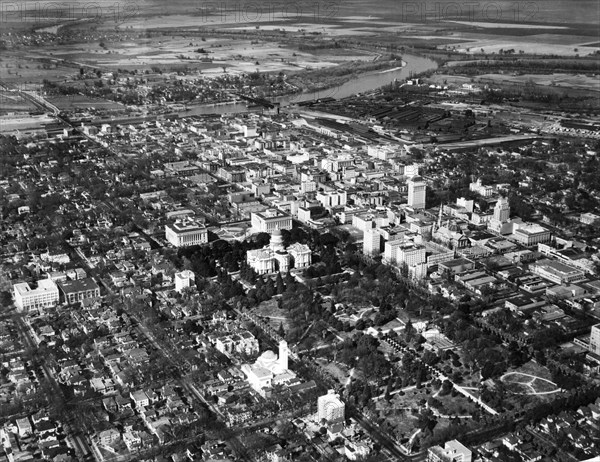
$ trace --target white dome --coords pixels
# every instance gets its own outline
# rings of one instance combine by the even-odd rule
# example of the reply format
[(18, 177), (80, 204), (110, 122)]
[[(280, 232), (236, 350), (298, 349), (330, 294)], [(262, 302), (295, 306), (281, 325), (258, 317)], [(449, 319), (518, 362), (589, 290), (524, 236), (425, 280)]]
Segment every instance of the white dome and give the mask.
[(261, 354), (260, 359), (268, 361), (276, 361), (277, 359), (277, 355), (271, 350), (267, 350)]

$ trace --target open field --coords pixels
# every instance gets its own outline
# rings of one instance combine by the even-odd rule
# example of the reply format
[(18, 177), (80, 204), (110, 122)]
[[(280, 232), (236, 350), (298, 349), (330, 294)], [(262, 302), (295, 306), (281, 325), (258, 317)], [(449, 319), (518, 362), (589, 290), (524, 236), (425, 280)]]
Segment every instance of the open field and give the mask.
[(565, 87), (600, 91), (600, 76), (591, 76), (579, 74), (578, 75), (564, 74), (526, 74), (517, 76), (502, 74), (483, 74), (475, 77), (475, 81), (485, 82), (489, 80), (496, 81), (506, 81), (524, 84), (531, 81), (538, 85)]
[(18, 53), (3, 51), (0, 57), (0, 79), (3, 83), (21, 88), (24, 84), (40, 82), (44, 79), (53, 80), (62, 80), (68, 75), (72, 75), (75, 68), (48, 63), (48, 53), (39, 55), (35, 51), (26, 53)]
[[(427, 82), (438, 84), (459, 85), (472, 83), (491, 86), (511, 84), (512, 85), (524, 85), (532, 82), (539, 86), (548, 87), (555, 87), (556, 91), (567, 91), (567, 89), (578, 90), (588, 92), (593, 91), (600, 92), (600, 76), (581, 74), (553, 73), (551, 74), (534, 74), (512, 75), (510, 73), (502, 74), (486, 74), (471, 76), (466, 76), (450, 74), (438, 73), (427, 78)], [(536, 124), (544, 120), (533, 120), (532, 123)]]
[(560, 391), (555, 383), (551, 381), (551, 375), (546, 368), (532, 361), (530, 361), (517, 369), (508, 372), (501, 377), (501, 380), (509, 391), (516, 394), (539, 396), (551, 395)]
[(11, 113), (25, 112), (36, 111), (37, 107), (28, 100), (21, 97), (19, 93), (0, 90), (0, 115)]
[(531, 395), (537, 396), (538, 395), (552, 394), (561, 392), (553, 382), (537, 377), (528, 375), (524, 375), (518, 372), (512, 372), (504, 375), (501, 379), (508, 391), (516, 394)]
[[(347, 49), (320, 49), (308, 52), (299, 51), (282, 44), (256, 40), (221, 38), (204, 38), (162, 37), (158, 39), (143, 39), (137, 42), (128, 41), (99, 43), (95, 42), (66, 45), (57, 48), (51, 54), (53, 59), (74, 63), (70, 70), (71, 76), (79, 64), (91, 65), (106, 70), (114, 70), (119, 68), (136, 69), (183, 67), (200, 71), (204, 75), (222, 74), (225, 67), (229, 73), (269, 72), (273, 73), (333, 67), (346, 62), (359, 60), (371, 61), (379, 55), (373, 53)], [(12, 62), (8, 64), (6, 76), (21, 76), (26, 79), (33, 76), (42, 64), (36, 60), (41, 50), (32, 50), (28, 60), (30, 64)], [(62, 72), (57, 69), (53, 74), (57, 77)], [(197, 53), (197, 49), (203, 49), (206, 53)]]
[(93, 109), (110, 111), (113, 110), (125, 109), (125, 106), (117, 102), (87, 96), (75, 95), (71, 95), (67, 96), (50, 96), (46, 97), (47, 101), (56, 106), (62, 111)]
[(596, 48), (583, 46), (590, 41), (590, 36), (581, 36), (574, 30), (572, 35), (564, 34), (542, 33), (529, 35), (495, 34), (488, 34), (482, 31), (475, 33), (471, 32), (463, 33), (456, 37), (465, 38), (464, 42), (449, 46), (439, 47), (439, 48), (459, 50), (468, 54), (485, 53), (498, 53), (502, 50), (514, 49), (516, 53), (567, 56), (586, 56), (596, 52)]
[(46, 115), (41, 115), (39, 116), (33, 116), (29, 117), (25, 116), (20, 117), (10, 116), (0, 116), (0, 133), (13, 132), (17, 130), (23, 131), (26, 130), (36, 130), (43, 129), (44, 126), (56, 122), (56, 119), (53, 118)]
[(548, 380), (552, 380), (552, 376), (547, 368), (533, 361), (529, 361), (520, 367), (516, 371), (523, 373), (537, 376)]

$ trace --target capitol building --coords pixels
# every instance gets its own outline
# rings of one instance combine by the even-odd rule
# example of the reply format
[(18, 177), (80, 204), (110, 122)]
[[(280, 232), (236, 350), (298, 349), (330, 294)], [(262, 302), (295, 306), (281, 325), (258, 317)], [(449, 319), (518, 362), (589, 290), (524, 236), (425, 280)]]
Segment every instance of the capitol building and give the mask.
[(310, 266), (312, 253), (309, 247), (305, 244), (295, 243), (291, 245), (286, 249), (283, 244), (283, 238), (280, 230), (274, 230), (271, 235), (270, 243), (261, 249), (251, 250), (247, 251), (247, 263), (251, 267), (259, 274), (266, 274), (278, 271), (283, 273), (288, 272), (290, 268), (302, 268)]
[(289, 347), (286, 341), (282, 340), (279, 344), (279, 354), (278, 356), (271, 350), (266, 351), (261, 354), (254, 364), (245, 364), (241, 366), (241, 370), (246, 376), (249, 385), (263, 397), (267, 397), (270, 391), (273, 386), (287, 384), (296, 378), (296, 374), (288, 368)]

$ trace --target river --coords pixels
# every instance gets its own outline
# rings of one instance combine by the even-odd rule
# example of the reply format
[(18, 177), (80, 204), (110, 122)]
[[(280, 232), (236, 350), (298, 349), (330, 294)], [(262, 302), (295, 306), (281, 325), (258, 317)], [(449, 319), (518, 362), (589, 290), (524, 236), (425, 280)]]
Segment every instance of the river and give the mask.
[[(430, 59), (417, 56), (404, 54), (402, 58), (405, 64), (401, 69), (368, 72), (350, 80), (340, 86), (315, 92), (296, 94), (272, 98), (272, 101), (280, 103), (281, 107), (322, 98), (331, 97), (337, 99), (345, 98), (360, 93), (369, 92), (391, 83), (395, 80), (404, 80), (415, 74), (419, 74), (437, 68), (437, 63)], [(180, 116), (251, 112), (254, 110), (247, 107), (245, 103), (238, 102), (236, 103), (226, 103), (214, 105), (200, 105), (192, 107), (179, 113)]]

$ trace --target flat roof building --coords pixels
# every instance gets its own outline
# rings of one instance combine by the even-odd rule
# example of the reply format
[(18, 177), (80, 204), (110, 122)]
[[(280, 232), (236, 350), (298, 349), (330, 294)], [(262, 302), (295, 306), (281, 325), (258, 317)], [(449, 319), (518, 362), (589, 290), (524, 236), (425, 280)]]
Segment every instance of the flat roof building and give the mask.
[(514, 230), (512, 236), (516, 241), (526, 246), (530, 246), (548, 242), (551, 240), (551, 231), (538, 224), (523, 223), (518, 225)]
[(472, 458), (472, 452), (457, 440), (453, 440), (446, 442), (444, 447), (438, 446), (434, 446), (428, 449), (427, 458), (427, 462), (471, 462)]
[(340, 400), (340, 395), (335, 393), (334, 390), (329, 390), (327, 394), (319, 397), (317, 401), (318, 411), (318, 419), (320, 423), (323, 419), (327, 422), (332, 422), (344, 420), (345, 414), (345, 406), (344, 402)]
[(548, 259), (543, 259), (530, 267), (530, 270), (541, 277), (557, 284), (581, 282), (586, 279), (585, 272), (577, 268), (568, 265), (564, 263)]
[(87, 299), (98, 298), (100, 297), (100, 288), (93, 278), (84, 278), (86, 279), (61, 281), (57, 284), (60, 290), (60, 293), (64, 300), (68, 304), (73, 304)]
[(39, 310), (43, 308), (53, 307), (59, 302), (59, 291), (55, 282), (51, 279), (43, 279), (38, 282), (38, 286), (35, 290), (31, 288), (28, 283), (18, 283), (13, 286), (15, 304), (20, 311), (29, 311), (33, 309)]
[(255, 212), (251, 213), (251, 220), (252, 228), (258, 232), (265, 232), (270, 233), (276, 230), (280, 230), (284, 229), (288, 230), (292, 228), (292, 217), (275, 209), (269, 209), (263, 212)]
[(189, 218), (188, 219), (178, 220), (175, 223), (165, 226), (165, 239), (171, 244), (176, 247), (181, 247), (204, 244), (208, 242), (208, 232), (205, 226)]

